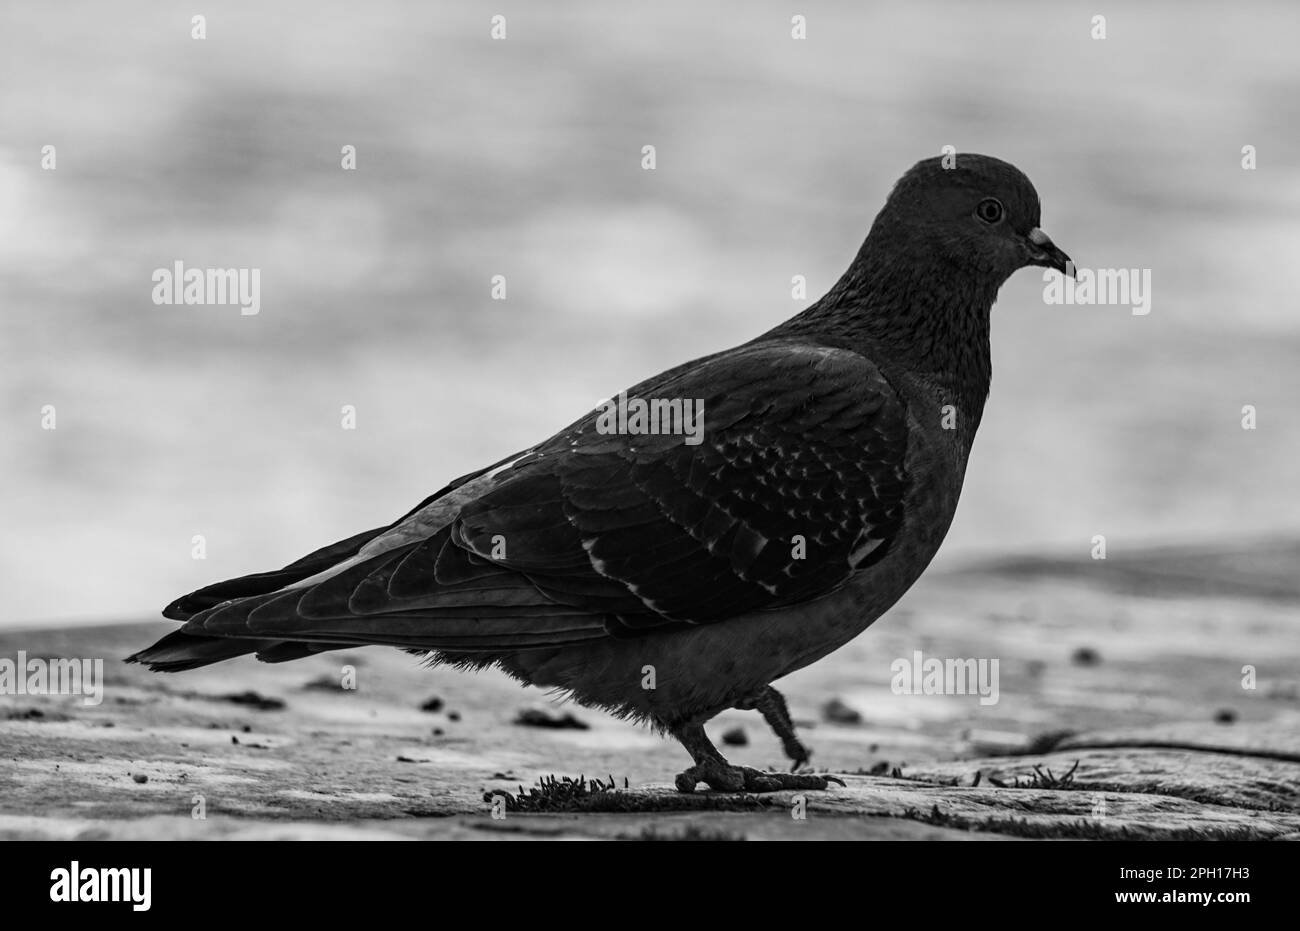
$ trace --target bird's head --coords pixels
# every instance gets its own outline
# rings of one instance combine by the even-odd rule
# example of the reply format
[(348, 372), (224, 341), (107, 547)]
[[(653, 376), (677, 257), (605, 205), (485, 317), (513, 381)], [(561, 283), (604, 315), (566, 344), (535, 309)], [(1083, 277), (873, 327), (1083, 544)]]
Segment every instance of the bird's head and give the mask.
[(1066, 274), (1073, 272), (1069, 257), (1040, 229), (1040, 202), (1035, 188), (1021, 171), (1003, 160), (978, 154), (957, 154), (948, 158), (936, 157), (920, 161), (899, 180), (873, 226), (870, 239), (879, 236), (894, 243), (907, 242), (914, 252), (921, 250), (958, 271), (980, 276), (998, 286), (1017, 270), (1028, 265), (1052, 268)]

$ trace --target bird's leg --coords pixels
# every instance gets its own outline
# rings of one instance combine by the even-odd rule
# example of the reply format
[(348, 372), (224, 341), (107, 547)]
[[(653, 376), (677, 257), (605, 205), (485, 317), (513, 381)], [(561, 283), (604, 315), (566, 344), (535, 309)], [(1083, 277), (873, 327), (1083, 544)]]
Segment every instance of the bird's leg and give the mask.
[(769, 792), (794, 789), (823, 790), (833, 781), (843, 785), (841, 781), (830, 776), (788, 773), (768, 773), (748, 767), (734, 766), (725, 759), (707, 737), (702, 724), (694, 723), (671, 728), (671, 732), (692, 756), (695, 765), (676, 776), (675, 785), (679, 792), (691, 793), (701, 781), (716, 791)]
[(702, 724), (697, 723), (674, 728), (671, 732), (691, 755), (694, 765), (675, 777), (675, 785), (679, 792), (692, 793), (699, 782), (704, 782), (712, 788), (721, 791), (741, 791), (744, 786), (744, 778), (738, 767), (731, 766), (707, 737)]
[(809, 761), (810, 752), (797, 738), (793, 722), (790, 716), (786, 701), (779, 691), (769, 685), (743, 701), (736, 704), (737, 708), (743, 710), (758, 710), (771, 728), (781, 741), (785, 753), (793, 762), (790, 772), (794, 772)]

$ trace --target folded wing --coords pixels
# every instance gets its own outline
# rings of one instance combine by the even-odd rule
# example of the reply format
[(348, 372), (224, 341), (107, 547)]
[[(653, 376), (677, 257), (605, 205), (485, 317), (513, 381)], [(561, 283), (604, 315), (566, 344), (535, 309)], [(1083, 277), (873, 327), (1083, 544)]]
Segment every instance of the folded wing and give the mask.
[(234, 599), (210, 605), (192, 595), (173, 604), (197, 608), (179, 633), (193, 641), (238, 637), (278, 658), (353, 644), (380, 644), (453, 653), (509, 651), (556, 646), (606, 637), (646, 636), (816, 598), (883, 556), (903, 520), (907, 428), (905, 406), (872, 363), (846, 350), (786, 343), (756, 343), (690, 364), (628, 390), (628, 400), (690, 401), (703, 426), (700, 443), (686, 442), (693, 423), (660, 423), (660, 433), (608, 432), (597, 411), (522, 455), (445, 489), (391, 527), (347, 540), (270, 576), (287, 581), (278, 590), (243, 596), (233, 582), (203, 591), (229, 592)]

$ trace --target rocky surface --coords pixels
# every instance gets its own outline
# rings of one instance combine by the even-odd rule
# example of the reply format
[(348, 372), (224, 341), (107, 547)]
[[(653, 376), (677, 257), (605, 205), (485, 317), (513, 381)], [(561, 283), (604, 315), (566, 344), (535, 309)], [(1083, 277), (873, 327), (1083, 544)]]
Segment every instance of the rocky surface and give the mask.
[[(1086, 559), (1062, 569), (1035, 560), (929, 577), (890, 615), (834, 656), (781, 682), (818, 767), (840, 774), (847, 785), (822, 792), (745, 796), (675, 793), (671, 777), (688, 762), (680, 747), (641, 728), (522, 687), (501, 675), (426, 668), (407, 654), (374, 648), (271, 667), (247, 658), (183, 675), (157, 675), (120, 660), (168, 628), (166, 621), (0, 633), (0, 656), (103, 658), (102, 702), (75, 695), (0, 695), (0, 838), (852, 838), (1300, 838), (1300, 637), (1296, 632), (1294, 585), (1271, 543), (1259, 551), (1196, 556), (1198, 588), (1179, 596), (1164, 555), (1151, 558), (1148, 587), (1139, 557), (1117, 572)], [(891, 687), (891, 662), (924, 656), (998, 659), (998, 701), (982, 705), (978, 695), (901, 694)], [(748, 743), (722, 748), (734, 763), (784, 768), (779, 746), (755, 713), (732, 711), (710, 725), (714, 736), (742, 726)], [(536, 791), (531, 812), (513, 800), (550, 775), (601, 780), (594, 788)], [(1215, 588), (1217, 564), (1231, 584)]]

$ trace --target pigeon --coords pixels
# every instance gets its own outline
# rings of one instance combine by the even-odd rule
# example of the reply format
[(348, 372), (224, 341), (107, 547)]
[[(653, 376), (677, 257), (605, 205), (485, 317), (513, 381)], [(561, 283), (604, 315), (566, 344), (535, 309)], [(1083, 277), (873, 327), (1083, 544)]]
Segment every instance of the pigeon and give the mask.
[[(280, 569), (219, 582), (178, 598), (162, 612), (183, 626), (128, 659), (158, 671), (182, 671), (249, 654), (272, 664), (363, 645), (385, 645), (466, 670), (496, 667), (521, 680), (651, 727), (680, 741), (693, 763), (674, 780), (678, 791), (760, 792), (827, 788), (836, 778), (809, 770), (809, 755), (773, 682), (832, 653), (881, 617), (915, 582), (935, 555), (954, 517), (969, 455), (991, 385), (990, 313), (1001, 285), (1021, 267), (1038, 266), (1072, 274), (1069, 258), (1040, 229), (1040, 200), (1028, 177), (1006, 161), (973, 153), (920, 161), (896, 183), (847, 271), (819, 301), (750, 342), (669, 369), (619, 393), (617, 417), (610, 400), (544, 441), (450, 483), (394, 522), (330, 544)], [(769, 772), (729, 763), (705, 734), (705, 722), (731, 707), (760, 711), (792, 762), (791, 772)]]

